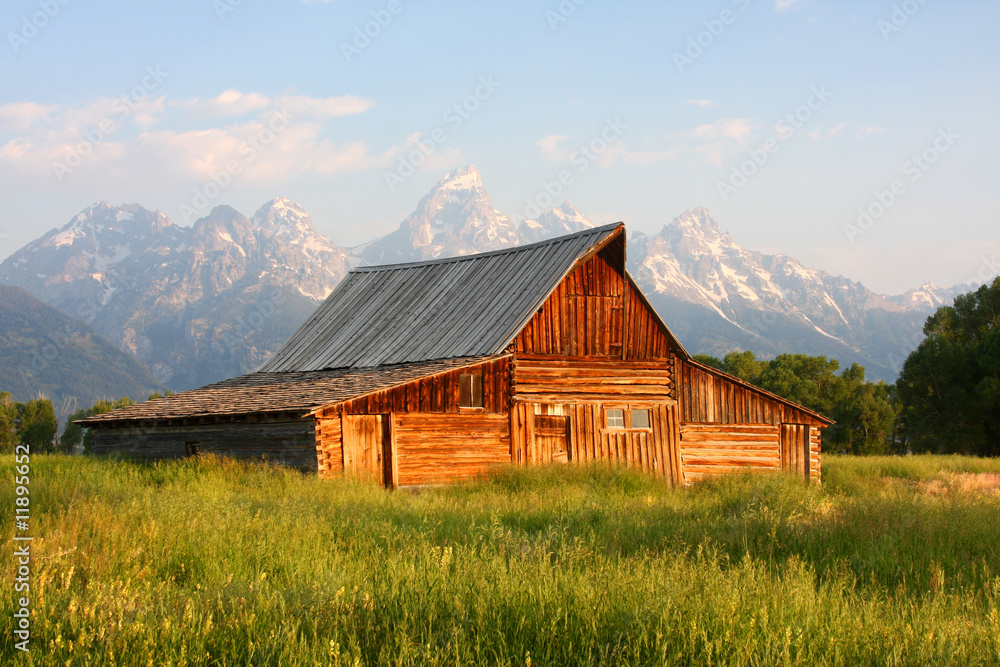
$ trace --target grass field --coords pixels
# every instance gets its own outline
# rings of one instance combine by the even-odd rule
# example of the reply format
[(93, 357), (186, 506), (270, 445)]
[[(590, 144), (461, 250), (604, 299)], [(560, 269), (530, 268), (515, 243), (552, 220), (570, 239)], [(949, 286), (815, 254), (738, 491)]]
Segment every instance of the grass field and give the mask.
[[(0, 663), (34, 665), (581, 665), (997, 665), (1000, 658), (1000, 461), (952, 457), (826, 458), (821, 489), (785, 476), (739, 475), (677, 491), (627, 470), (589, 467), (497, 471), (493, 478), (457, 487), (396, 494), (348, 481), (325, 482), (285, 470), (209, 459), (150, 464), (56, 456), (32, 457), (32, 638), (28, 655), (15, 650), (12, 632), (14, 563), (2, 559)], [(12, 545), (13, 485), (1, 485), (4, 544)], [(4, 480), (13, 479), (13, 458), (0, 459)]]

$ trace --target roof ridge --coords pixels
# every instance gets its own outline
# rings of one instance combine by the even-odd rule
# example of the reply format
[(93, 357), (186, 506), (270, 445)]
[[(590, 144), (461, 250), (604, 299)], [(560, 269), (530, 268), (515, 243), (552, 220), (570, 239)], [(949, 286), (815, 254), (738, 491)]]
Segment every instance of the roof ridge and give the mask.
[(601, 234), (624, 226), (624, 221), (617, 222), (595, 227), (529, 244), (479, 253), (426, 260), (379, 265), (371, 265), (352, 268), (348, 273), (365, 273), (413, 268), (457, 262), (470, 261), (480, 258), (530, 250), (541, 246), (559, 243), (571, 239), (593, 234)]

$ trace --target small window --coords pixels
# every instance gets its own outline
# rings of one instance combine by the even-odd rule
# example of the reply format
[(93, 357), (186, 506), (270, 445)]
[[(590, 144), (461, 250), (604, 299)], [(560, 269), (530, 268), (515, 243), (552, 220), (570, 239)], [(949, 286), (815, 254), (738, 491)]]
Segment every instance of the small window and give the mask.
[(625, 429), (624, 418), (624, 413), (622, 409), (606, 409), (607, 428), (612, 429)]
[(188, 457), (197, 456), (199, 453), (200, 442), (187, 441), (185, 445), (186, 454)]
[(650, 427), (649, 409), (632, 409), (630, 412), (630, 428), (635, 429), (649, 429)]
[(483, 399), (482, 378), (481, 374), (460, 374), (459, 406), (465, 408), (483, 408)]

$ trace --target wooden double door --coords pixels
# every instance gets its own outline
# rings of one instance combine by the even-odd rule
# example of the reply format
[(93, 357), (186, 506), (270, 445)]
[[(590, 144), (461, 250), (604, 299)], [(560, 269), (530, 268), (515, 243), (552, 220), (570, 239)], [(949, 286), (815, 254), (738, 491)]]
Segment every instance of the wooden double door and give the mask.
[(388, 413), (378, 415), (342, 415), (342, 426), (344, 469), (347, 473), (354, 476), (378, 481), (382, 485), (392, 489), (395, 485), (392, 439), (392, 418)]

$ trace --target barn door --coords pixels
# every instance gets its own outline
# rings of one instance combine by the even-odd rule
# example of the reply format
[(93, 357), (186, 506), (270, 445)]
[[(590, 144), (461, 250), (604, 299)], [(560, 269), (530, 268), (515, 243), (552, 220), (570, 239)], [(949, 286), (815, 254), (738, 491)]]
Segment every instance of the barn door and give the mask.
[(567, 462), (571, 459), (569, 444), (569, 417), (560, 415), (534, 415), (534, 428), (536, 451), (540, 452), (546, 462)]
[(781, 460), (782, 470), (791, 471), (808, 480), (810, 476), (810, 426), (801, 424), (781, 424), (780, 438)]
[(393, 486), (391, 437), (390, 436), (391, 415), (343, 415), (342, 431), (343, 435), (344, 469), (347, 474), (372, 480), (389, 487)]

